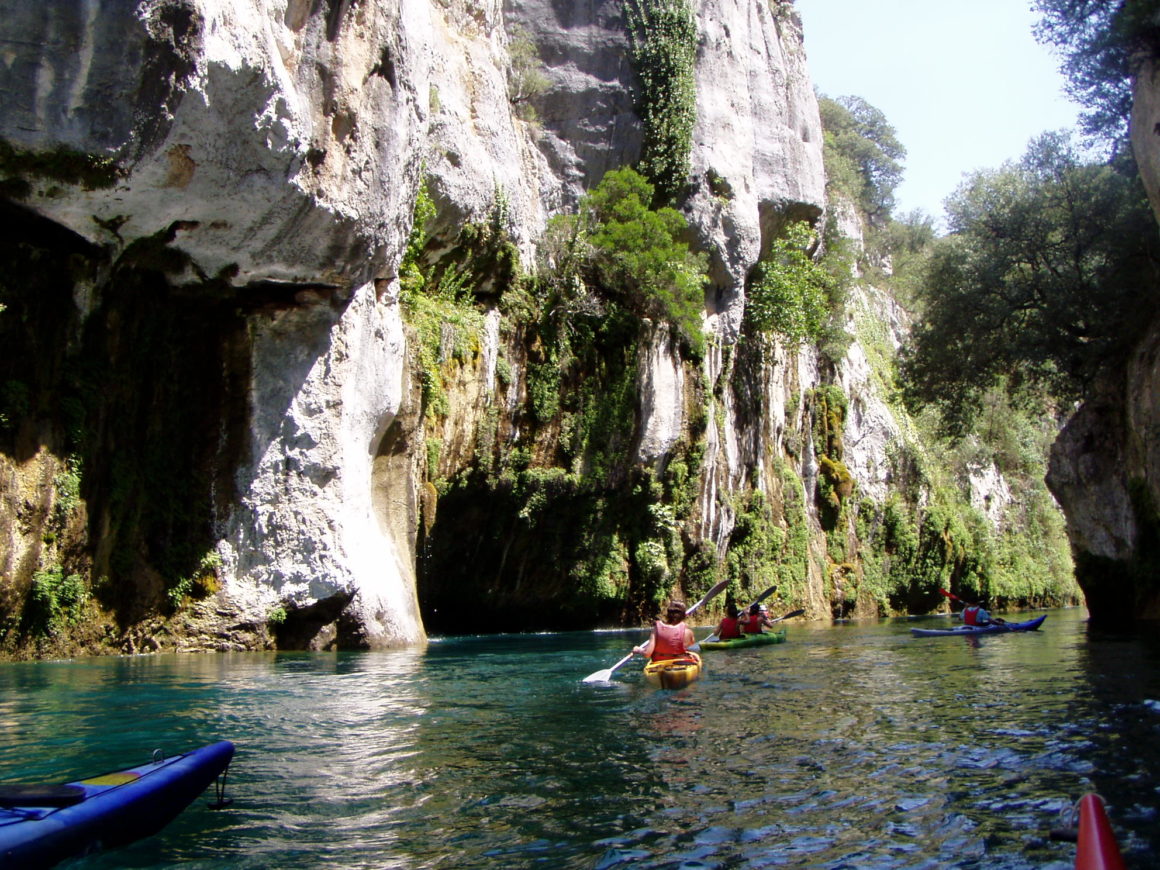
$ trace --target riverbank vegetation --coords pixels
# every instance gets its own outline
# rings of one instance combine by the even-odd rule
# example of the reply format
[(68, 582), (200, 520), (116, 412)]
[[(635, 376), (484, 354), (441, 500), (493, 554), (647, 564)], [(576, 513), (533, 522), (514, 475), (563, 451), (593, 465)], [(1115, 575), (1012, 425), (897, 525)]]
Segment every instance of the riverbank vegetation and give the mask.
[[(956, 354), (985, 352), (989, 340), (962, 330), (964, 317), (950, 314), (949, 289), (938, 266), (948, 250), (980, 250), (957, 236), (937, 238), (931, 217), (920, 214), (893, 216), (893, 190), (900, 179), (905, 152), (883, 114), (859, 98), (822, 99), (820, 103), (825, 130), (825, 153), (831, 202), (849, 202), (862, 217), (863, 245), (858, 263), (864, 282), (886, 298), (853, 314), (854, 334), (869, 361), (878, 390), (903, 428), (890, 456), (892, 491), (884, 505), (861, 497), (844, 506), (836, 496), (841, 481), (831, 457), (822, 456), (819, 492), (829, 524), (830, 556), (836, 578), (831, 588), (834, 599), (851, 598), (864, 589), (882, 612), (929, 609), (940, 604), (938, 589), (954, 587), (967, 596), (1000, 606), (1034, 603), (1067, 603), (1077, 596), (1062, 516), (1043, 483), (1048, 448), (1056, 432), (1055, 417), (1040, 404), (1020, 403), (1001, 387), (1010, 382), (984, 379), (968, 365), (954, 372)], [(980, 413), (955, 429), (938, 410), (970, 389)], [(901, 334), (883, 329), (889, 318), (882, 307), (899, 306), (898, 316), (915, 324)], [(946, 365), (938, 371), (914, 362), (920, 353), (940, 354)], [(931, 324), (943, 313), (944, 331), (931, 341)]]

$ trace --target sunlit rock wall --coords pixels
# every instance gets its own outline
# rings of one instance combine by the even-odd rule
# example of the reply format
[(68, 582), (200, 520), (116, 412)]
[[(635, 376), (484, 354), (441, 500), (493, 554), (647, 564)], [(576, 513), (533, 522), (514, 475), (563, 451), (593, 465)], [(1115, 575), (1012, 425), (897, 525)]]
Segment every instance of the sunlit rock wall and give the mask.
[(230, 283), (242, 298), (275, 291), (289, 302), (252, 320), (251, 459), (236, 471), (241, 501), (220, 518), (225, 574), (224, 596), (246, 620), (262, 622), (275, 606), (307, 606), (327, 598), (342, 601), (359, 644), (377, 646), (423, 640), (413, 585), (413, 531), (402, 534), (374, 514), (372, 468), (386, 429), (399, 411), (404, 370), (401, 318), (389, 286), (406, 232), (427, 136), (431, 58), (438, 53), (438, 20), (426, 2), (338, 4), (153, 0), (56, 5), (2, 4), (0, 37), (10, 54), (0, 73), (2, 134), (14, 147), (31, 152), (65, 147), (114, 159), (119, 170), (113, 186), (63, 185), (58, 177), (32, 175), (26, 204), (118, 255), (138, 240), (162, 236), (189, 257), (189, 268), (173, 280), (195, 286), (215, 277)]
[[(0, 41), (7, 49), (0, 71), (0, 135), (23, 153), (46, 152), (61, 146), (114, 161), (117, 176), (111, 185), (31, 173), (23, 203), (110, 252), (113, 261), (146, 238), (187, 254), (186, 268), (170, 280), (189, 287), (228, 286), (241, 300), (274, 291), (283, 303), (250, 315), (249, 453), (234, 472), (239, 499), (218, 517), (225, 583), (220, 596), (245, 619), (258, 622), (284, 606), (318, 631), (295, 642), (326, 646), (336, 632), (355, 645), (384, 646), (423, 641), (413, 581), (424, 444), (412, 400), (395, 276), (420, 178), (425, 172), (438, 210), (432, 233), (449, 241), (464, 221), (483, 219), (500, 201), (527, 264), (547, 216), (571, 205), (609, 169), (635, 161), (642, 135), (633, 109), (636, 91), (619, 0), (581, 4), (407, 0), (385, 3), (296, 0), (95, 0), (82, 4), (34, 4), (0, 0)], [(747, 272), (786, 219), (819, 217), (825, 204), (820, 125), (793, 6), (752, 0), (709, 0), (699, 5), (698, 116), (691, 157), (694, 189), (687, 211), (699, 246), (711, 253), (713, 283), (707, 299), (707, 326), (718, 338), (707, 365), (710, 380), (722, 375), (720, 347), (736, 339)], [(813, 361), (788, 353), (768, 376), (769, 415), (763, 420), (738, 419), (726, 394), (723, 429), (711, 433), (704, 494), (706, 536), (724, 541), (731, 523), (716, 490), (736, 487), (786, 413), (785, 402), (817, 378)], [(690, 385), (660, 332), (641, 376), (643, 420), (637, 458), (656, 463), (680, 435)], [(509, 94), (512, 40), (531, 40), (549, 85), (534, 100), (535, 120), (516, 109)], [(480, 382), (465, 383), (448, 462), (468, 457), (472, 420), (459, 412), (485, 402), (476, 392), (494, 382), (495, 314)], [(508, 402), (518, 398), (518, 371)]]

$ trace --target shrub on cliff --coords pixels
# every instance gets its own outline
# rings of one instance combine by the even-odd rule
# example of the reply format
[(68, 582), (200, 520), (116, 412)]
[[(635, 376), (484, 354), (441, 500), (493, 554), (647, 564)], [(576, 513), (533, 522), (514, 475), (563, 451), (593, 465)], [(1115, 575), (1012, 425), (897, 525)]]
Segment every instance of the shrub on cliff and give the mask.
[(745, 317), (750, 327), (759, 332), (772, 332), (792, 341), (816, 340), (822, 336), (829, 319), (829, 297), (836, 284), (833, 275), (810, 255), (815, 240), (808, 222), (798, 221), (788, 225), (783, 235), (773, 242), (769, 255), (757, 265), (746, 295)]
[(673, 323), (693, 354), (700, 355), (704, 341), (701, 324), (707, 268), (705, 255), (692, 252), (683, 237), (688, 230), (686, 219), (673, 208), (652, 209), (653, 186), (632, 168), (625, 168), (607, 173), (601, 183), (582, 200), (575, 233), (581, 238), (570, 250), (583, 252), (584, 266), (606, 293), (637, 315)]

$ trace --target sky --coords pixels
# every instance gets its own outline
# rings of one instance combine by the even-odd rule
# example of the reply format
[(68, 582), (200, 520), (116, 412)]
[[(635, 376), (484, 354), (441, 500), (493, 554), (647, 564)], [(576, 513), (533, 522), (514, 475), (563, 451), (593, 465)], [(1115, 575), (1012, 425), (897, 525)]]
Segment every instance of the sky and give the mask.
[(920, 208), (941, 223), (944, 200), (962, 183), (964, 172), (992, 168), (1022, 157), (1031, 139), (1048, 130), (1074, 129), (1080, 108), (1064, 94), (1065, 82), (1055, 50), (1037, 43), (1031, 29), (1040, 17), (1029, 9), (1032, 0), (797, 0), (795, 5), (802, 18), (808, 66), (816, 90), (827, 97), (859, 96), (884, 113), (906, 151), (903, 180), (895, 192), (895, 217)]

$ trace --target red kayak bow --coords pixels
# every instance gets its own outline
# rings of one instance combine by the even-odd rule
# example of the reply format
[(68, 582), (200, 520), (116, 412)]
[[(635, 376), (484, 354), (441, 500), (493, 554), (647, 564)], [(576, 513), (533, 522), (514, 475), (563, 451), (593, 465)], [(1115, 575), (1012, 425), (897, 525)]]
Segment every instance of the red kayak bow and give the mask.
[(1124, 870), (1125, 866), (1101, 798), (1095, 794), (1087, 794), (1079, 801), (1079, 828), (1075, 866), (1076, 870)]

